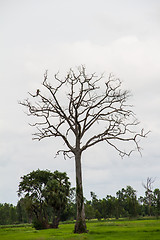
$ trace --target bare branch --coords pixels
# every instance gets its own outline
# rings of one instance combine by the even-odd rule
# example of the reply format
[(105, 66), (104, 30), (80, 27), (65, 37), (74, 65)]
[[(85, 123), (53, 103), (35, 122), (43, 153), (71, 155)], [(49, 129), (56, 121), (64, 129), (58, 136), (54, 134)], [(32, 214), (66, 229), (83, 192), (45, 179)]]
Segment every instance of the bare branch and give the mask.
[[(148, 132), (146, 134), (143, 130), (139, 133), (136, 132), (136, 127), (139, 123), (135, 116), (131, 106), (126, 104), (127, 100), (131, 95), (129, 91), (123, 91), (120, 89), (121, 85), (121, 81), (110, 74), (106, 82), (104, 80), (104, 76), (102, 74), (99, 78), (95, 73), (88, 75), (86, 74), (86, 70), (84, 66), (80, 66), (76, 71), (70, 70), (65, 78), (61, 79), (59, 77), (59, 73), (54, 75), (55, 84), (49, 83), (47, 70), (45, 73), (42, 85), (48, 92), (48, 96), (45, 96), (42, 90), (37, 89), (35, 94), (29, 93), (29, 96), (34, 99), (34, 104), (28, 99), (19, 103), (27, 108), (28, 110), (27, 116), (32, 116), (40, 120), (30, 124), (31, 126), (36, 127), (37, 132), (33, 134), (35, 139), (41, 140), (47, 137), (61, 137), (71, 152), (75, 154), (78, 148), (81, 152), (98, 143), (104, 141), (116, 149), (122, 157), (125, 155), (129, 156), (135, 149), (141, 152), (141, 149), (139, 145), (139, 138), (143, 138), (147, 136)], [(128, 152), (120, 150), (116, 145), (115, 141), (133, 142), (135, 147)], [(98, 132), (98, 123), (104, 125), (104, 129)], [(62, 150), (66, 158), (67, 152)], [(89, 130), (93, 135), (88, 134)]]

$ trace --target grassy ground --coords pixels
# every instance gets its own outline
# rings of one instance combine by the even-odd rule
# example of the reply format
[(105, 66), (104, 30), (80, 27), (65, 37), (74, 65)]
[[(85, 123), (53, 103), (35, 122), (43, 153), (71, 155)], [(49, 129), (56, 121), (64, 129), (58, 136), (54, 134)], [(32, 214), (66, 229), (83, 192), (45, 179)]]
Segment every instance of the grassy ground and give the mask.
[(102, 222), (104, 221), (95, 222), (88, 222), (87, 227), (89, 231), (87, 234), (73, 234), (74, 224), (61, 224), (58, 229), (39, 230), (38, 231), (29, 226), (23, 227), (12, 227), (0, 228), (0, 240), (57, 240), (93, 240), (104, 240), (102, 239), (111, 240), (160, 240), (160, 220), (147, 220), (125, 221), (110, 221)]

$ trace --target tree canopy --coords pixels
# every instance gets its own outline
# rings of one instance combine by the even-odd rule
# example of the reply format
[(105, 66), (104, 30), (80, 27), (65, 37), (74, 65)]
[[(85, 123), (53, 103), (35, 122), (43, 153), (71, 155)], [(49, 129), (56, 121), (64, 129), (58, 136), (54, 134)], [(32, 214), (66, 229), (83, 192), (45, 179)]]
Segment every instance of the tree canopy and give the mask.
[[(18, 192), (19, 196), (24, 196), (25, 202), (26, 207), (28, 211), (33, 211), (35, 218), (36, 223), (39, 227), (44, 228), (52, 227), (57, 228), (59, 224), (60, 215), (65, 208), (67, 203), (70, 192), (70, 183), (68, 178), (65, 172), (63, 173), (57, 171), (53, 172), (53, 173), (47, 170), (39, 170), (33, 171), (28, 174), (23, 176), (21, 181), (19, 185), (19, 189)], [(49, 225), (48, 221), (48, 217), (47, 210), (48, 212), (50, 207), (53, 215), (52, 220), (52, 225)]]

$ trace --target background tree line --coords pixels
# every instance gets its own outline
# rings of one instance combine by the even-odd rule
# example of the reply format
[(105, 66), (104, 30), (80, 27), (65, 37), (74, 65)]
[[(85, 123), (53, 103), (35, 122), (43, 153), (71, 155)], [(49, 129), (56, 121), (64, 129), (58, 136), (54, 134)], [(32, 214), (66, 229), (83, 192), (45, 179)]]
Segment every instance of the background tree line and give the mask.
[[(19, 196), (23, 195), (18, 202), (16, 206), (6, 203), (0, 205), (0, 225), (27, 223), (34, 223), (34, 226), (38, 229), (43, 228), (47, 228), (50, 222), (50, 227), (58, 227), (59, 221), (74, 220), (76, 219), (76, 193), (74, 188), (71, 188), (69, 179), (65, 173), (61, 173), (57, 171), (53, 173), (47, 170), (36, 170), (22, 177), (19, 186)], [(117, 219), (123, 217), (133, 218), (147, 216), (153, 216), (160, 217), (160, 188), (153, 189), (152, 183), (153, 183), (152, 178), (147, 178), (147, 183), (143, 185), (145, 189), (145, 196), (137, 198), (136, 190), (129, 186), (117, 191), (115, 196), (107, 195), (105, 198), (99, 199), (94, 192), (91, 192), (91, 200), (84, 199), (85, 207), (85, 215), (86, 219), (98, 219), (98, 220), (111, 218), (115, 218)]]

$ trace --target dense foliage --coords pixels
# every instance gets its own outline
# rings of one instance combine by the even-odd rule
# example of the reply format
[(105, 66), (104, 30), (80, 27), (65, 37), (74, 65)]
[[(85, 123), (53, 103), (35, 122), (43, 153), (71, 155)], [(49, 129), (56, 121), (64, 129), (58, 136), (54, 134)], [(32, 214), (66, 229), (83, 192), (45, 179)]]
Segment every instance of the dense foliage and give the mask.
[[(19, 185), (19, 189), (18, 192), (19, 196), (23, 196), (23, 199), (21, 199), (28, 214), (28, 217), (34, 218), (34, 226), (38, 229), (51, 228), (49, 227), (57, 228), (59, 224), (60, 217), (66, 206), (68, 202), (68, 198), (70, 193), (70, 183), (67, 176), (65, 172), (63, 173), (57, 171), (53, 172), (53, 173), (47, 170), (39, 170), (33, 171), (30, 173), (21, 177), (21, 181)], [(52, 224), (49, 223), (51, 220)]]
[[(140, 216), (160, 216), (160, 190), (157, 188), (150, 192), (150, 201), (148, 201), (148, 195), (145, 191), (145, 196), (137, 198), (136, 191), (130, 186), (125, 187), (118, 191), (117, 190), (116, 196), (107, 195), (104, 199), (98, 199), (95, 193), (91, 192), (91, 200), (85, 200), (86, 219), (101, 219), (116, 218), (125, 217), (132, 218)], [(0, 204), (0, 224), (2, 225), (6, 224), (25, 223), (31, 223), (34, 219), (34, 214), (30, 207), (30, 201), (26, 197), (20, 199), (17, 204), (17, 206), (13, 206), (12, 204)], [(72, 192), (68, 198), (68, 200), (65, 205), (61, 211), (59, 218), (60, 221), (63, 221), (76, 219), (76, 209), (75, 196), (75, 192), (72, 188)], [(51, 206), (47, 210), (48, 221), (52, 222), (53, 218), (53, 214), (56, 209), (56, 203), (52, 193), (48, 196), (53, 197), (48, 201), (53, 201)], [(59, 196), (58, 199), (64, 201)]]

